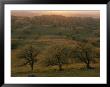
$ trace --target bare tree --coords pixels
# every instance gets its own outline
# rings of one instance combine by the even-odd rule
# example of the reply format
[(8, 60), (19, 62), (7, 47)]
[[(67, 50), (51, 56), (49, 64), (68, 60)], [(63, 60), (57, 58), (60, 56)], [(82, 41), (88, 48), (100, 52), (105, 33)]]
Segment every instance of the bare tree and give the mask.
[(93, 68), (90, 66), (90, 65), (93, 60), (94, 62), (94, 47), (89, 43), (79, 43), (77, 47), (76, 48), (74, 55), (74, 56), (80, 60), (82, 62), (86, 64), (86, 68), (89, 69)]
[(66, 49), (64, 46), (60, 45), (57, 45), (53, 46), (47, 49), (49, 50), (45, 51), (48, 53), (45, 53), (45, 57), (43, 58), (42, 63), (43, 64), (47, 66), (52, 66), (57, 65), (59, 69), (59, 71), (62, 71), (63, 69), (63, 64), (67, 64), (68, 62), (67, 54)]
[(35, 62), (37, 62), (37, 59), (36, 58), (39, 53), (39, 50), (37, 50), (31, 45), (24, 47), (20, 52), (18, 55), (19, 58), (23, 59), (23, 64), (19, 65), (22, 66), (29, 65), (31, 69), (31, 71), (33, 71)]

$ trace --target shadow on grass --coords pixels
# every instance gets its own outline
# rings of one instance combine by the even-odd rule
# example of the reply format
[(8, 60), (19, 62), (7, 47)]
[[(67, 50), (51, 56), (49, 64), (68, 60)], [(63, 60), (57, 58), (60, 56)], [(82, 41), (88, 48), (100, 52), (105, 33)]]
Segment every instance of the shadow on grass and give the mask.
[(19, 72), (21, 71), (12, 73), (12, 77), (99, 77), (100, 75), (100, 70), (97, 68), (91, 69), (83, 68), (77, 69), (71, 68), (73, 69), (65, 69), (61, 71), (59, 71), (55, 69), (47, 71), (40, 72), (38, 71), (33, 71), (33, 73), (29, 71), (25, 72)]

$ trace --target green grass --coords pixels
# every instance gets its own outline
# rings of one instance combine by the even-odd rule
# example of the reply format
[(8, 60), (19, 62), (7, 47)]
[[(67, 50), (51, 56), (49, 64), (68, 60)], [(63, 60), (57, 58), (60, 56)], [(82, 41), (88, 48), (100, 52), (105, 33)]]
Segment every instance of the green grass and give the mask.
[[(34, 72), (33, 74), (37, 77), (99, 77), (100, 76), (100, 72), (99, 74), (97, 70), (90, 70), (84, 71), (86, 70), (81, 70), (73, 69), (75, 70), (67, 71), (58, 71), (54, 72), (56, 71), (50, 72), (44, 72), (46, 73), (42, 72), (44, 73)], [(27, 77), (28, 76), (30, 72), (25, 73), (27, 72), (22, 73), (24, 72), (17, 72), (19, 73), (15, 73), (11, 76), (23, 77)]]
[(91, 65), (96, 68), (94, 69), (88, 69), (84, 68), (84, 64), (80, 63), (75, 63), (77, 64), (73, 64), (65, 65), (63, 67), (63, 71), (59, 71), (58, 68), (58, 66), (48, 67), (40, 67), (36, 65), (34, 68), (34, 71), (32, 72), (30, 71), (28, 66), (26, 67), (18, 67), (14, 68), (13, 66), (12, 70), (12, 76), (15, 77), (15, 76), (18, 77), (26, 77), (31, 74), (33, 74), (37, 77), (99, 77), (100, 75), (99, 63)]

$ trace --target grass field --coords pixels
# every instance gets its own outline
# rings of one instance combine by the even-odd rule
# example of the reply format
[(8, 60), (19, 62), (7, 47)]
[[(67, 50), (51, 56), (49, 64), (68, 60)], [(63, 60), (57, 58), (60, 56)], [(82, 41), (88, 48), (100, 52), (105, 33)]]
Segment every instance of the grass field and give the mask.
[[(49, 57), (54, 54), (55, 51), (56, 53), (59, 51), (56, 51), (57, 47), (54, 49), (53, 47), (58, 45), (62, 47), (64, 46), (67, 48), (65, 52), (63, 52), (68, 54), (66, 55), (74, 55), (69, 53), (68, 51), (71, 51), (71, 49), (75, 49), (78, 43), (85, 43), (85, 44), (87, 43), (83, 41), (87, 40), (89, 42), (88, 43), (93, 45), (93, 48), (95, 48), (99, 49), (97, 52), (99, 55), (100, 47), (99, 45), (100, 41), (100, 29), (99, 31), (100, 25), (99, 27), (100, 20), (97, 18), (76, 18), (57, 16), (52, 16), (52, 19), (50, 18), (51, 16), (47, 16), (42, 19), (43, 16), (40, 17), (40, 16), (33, 18), (29, 18), (18, 17), (12, 16), (12, 26), (11, 32), (12, 30), (11, 43), (11, 76), (14, 77), (26, 77), (32, 75), (33, 75), (36, 77), (99, 77), (100, 75), (100, 60), (99, 56), (96, 58), (95, 56), (97, 62), (96, 63), (92, 63), (91, 66), (95, 68), (93, 69), (87, 69), (85, 66), (84, 62), (80, 62), (76, 61), (73, 59), (72, 60), (73, 63), (69, 62), (68, 64), (66, 63), (65, 62), (62, 66), (63, 70), (61, 71), (59, 71), (59, 69), (58, 65), (45, 66), (41, 65), (44, 62), (39, 62), (39, 60), (41, 60), (44, 58)], [(34, 64), (34, 69), (32, 72), (29, 65), (20, 67), (19, 66), (19, 65), (24, 62), (17, 56), (19, 52), (20, 52), (24, 49), (21, 49), (27, 45), (32, 45), (35, 49), (40, 50), (40, 53), (37, 55), (38, 61), (38, 62)], [(66, 56), (62, 58), (66, 58), (68, 60), (72, 57), (68, 57)], [(88, 54), (91, 55), (92, 53)], [(50, 57), (52, 58), (54, 58), (55, 57)], [(55, 62), (54, 60), (53, 64)]]
[[(81, 63), (76, 63), (65, 65), (63, 66), (64, 70), (63, 71), (59, 71), (58, 68), (58, 66), (44, 67), (37, 65), (34, 66), (34, 71), (32, 72), (31, 73), (30, 68), (29, 66), (19, 67), (17, 66), (23, 61), (19, 60), (20, 59), (16, 57), (16, 54), (19, 52), (20, 48), (12, 50), (12, 62), (11, 66), (12, 64), (11, 76), (22, 77), (27, 77), (27, 76), (32, 74), (36, 76), (37, 77), (99, 77), (100, 75), (100, 69), (99, 60), (98, 63), (94, 64), (91, 65), (96, 68), (95, 69), (87, 70), (85, 67), (84, 69), (85, 65)], [(54, 44), (62, 44), (69, 45), (69, 46), (77, 44), (76, 41), (66, 39), (50, 38), (41, 38), (37, 40), (34, 40), (34, 42), (30, 40), (26, 41), (26, 43), (30, 43), (30, 42), (34, 44), (35, 46), (36, 47), (42, 49), (40, 50), (45, 50), (45, 48)]]
[[(44, 67), (43, 65), (43, 67), (36, 64), (34, 67), (34, 71), (32, 72), (31, 73), (30, 68), (29, 66), (19, 67), (18, 66), (22, 61), (18, 58), (16, 56), (17, 53), (19, 52), (20, 48), (22, 45), (20, 45), (18, 49), (16, 49), (12, 50), (12, 61), (11, 76), (16, 77), (26, 77), (32, 74), (36, 76), (37, 77), (99, 77), (100, 75), (100, 67), (99, 62), (95, 64), (92, 64), (93, 68), (94, 67), (96, 68), (94, 69), (89, 70), (85, 68), (84, 69), (85, 65), (81, 63), (76, 63), (65, 65), (63, 67), (64, 70), (63, 71), (59, 71), (58, 68), (58, 66)], [(35, 46), (36, 47), (42, 49), (40, 50), (45, 50), (45, 48), (54, 44), (62, 44), (69, 45), (69, 46), (77, 44), (76, 41), (71, 40), (67, 39), (59, 39), (55, 37), (56, 38), (51, 38), (47, 37), (49, 38), (45, 37), (47, 38), (41, 38), (37, 40), (26, 40), (26, 43), (30, 43), (30, 42), (34, 44)]]
[(32, 74), (35, 75), (37, 77), (99, 77), (100, 75), (99, 63), (92, 65), (95, 66), (95, 69), (87, 70), (89, 69), (84, 68), (84, 65), (80, 63), (76, 63), (78, 64), (65, 65), (63, 66), (64, 70), (62, 71), (58, 71), (58, 67), (57, 66), (51, 67), (39, 67), (36, 65), (34, 70), (33, 73), (31, 71), (30, 72), (28, 68), (30, 67), (26, 66), (28, 67), (24, 67), (16, 68), (17, 67), (12, 68), (12, 76), (15, 76), (20, 77), (18, 76), (23, 77), (27, 77), (27, 76)]

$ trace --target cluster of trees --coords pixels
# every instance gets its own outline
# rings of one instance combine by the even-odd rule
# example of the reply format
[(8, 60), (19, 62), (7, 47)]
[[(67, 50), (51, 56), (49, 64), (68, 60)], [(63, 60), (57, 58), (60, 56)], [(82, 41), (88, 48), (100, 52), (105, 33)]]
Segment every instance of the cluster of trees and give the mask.
[(96, 29), (99, 28), (100, 23), (100, 19), (99, 18), (85, 17), (67, 17), (59, 15), (43, 15), (41, 16), (27, 17), (22, 17), (12, 16), (11, 18), (12, 26), (15, 30), (15, 28), (20, 28), (26, 26), (24, 25), (28, 25), (32, 24), (32, 26), (36, 26), (36, 24), (39, 25), (50, 26), (57, 27), (61, 26), (59, 27), (63, 27), (67, 28), (72, 29), (79, 26), (83, 26), (87, 28), (91, 28), (92, 25), (92, 28)]
[[(32, 35), (38, 35), (39, 37), (39, 33), (41, 35), (51, 35), (49, 34), (56, 35), (66, 35), (66, 36), (70, 35), (75, 38), (80, 37), (86, 36), (84, 37), (85, 39), (87, 35), (88, 36), (94, 36), (99, 35), (96, 37), (99, 37), (100, 31), (99, 32), (100, 24), (100, 19), (98, 18), (86, 17), (82, 18), (84, 17), (66, 17), (58, 15), (43, 15), (43, 16), (27, 17), (11, 16), (11, 25), (12, 37), (21, 37), (21, 33), (23, 38), (25, 37), (29, 38), (30, 37), (29, 34)], [(84, 35), (82, 34), (87, 33)], [(88, 34), (89, 32), (89, 35)]]
[[(15, 16), (11, 16), (11, 25), (12, 39), (24, 39), (22, 40), (29, 39), (27, 40), (31, 39), (35, 39), (35, 40), (41, 37), (41, 36), (45, 36), (48, 35), (46, 36), (52, 35), (62, 37), (67, 37), (65, 38), (70, 39), (80, 41), (84, 39), (92, 38), (92, 40), (88, 40), (93, 42), (91, 42), (94, 46), (99, 46), (100, 36), (100, 20), (99, 18), (85, 17), (67, 17), (59, 15), (41, 15), (43, 16), (26, 17)], [(15, 45), (15, 42), (13, 41), (14, 44), (12, 45)], [(94, 41), (93, 41), (93, 40), (94, 38)]]
[(91, 68), (91, 63), (95, 61), (96, 56), (100, 57), (99, 56), (99, 54), (98, 55), (95, 53), (99, 53), (99, 51), (100, 50), (98, 50), (89, 43), (78, 43), (77, 46), (71, 47), (69, 47), (61, 45), (56, 45), (49, 47), (46, 51), (46, 55), (42, 54), (44, 55), (44, 58), (40, 59), (39, 60), (38, 56), (40, 53), (40, 51), (39, 50), (34, 48), (32, 45), (28, 46), (27, 46), (20, 51), (19, 55), (17, 56), (23, 60), (23, 64), (20, 64), (20, 66), (29, 65), (32, 71), (33, 71), (34, 65), (34, 64), (39, 62), (40, 60), (40, 64), (42, 64), (46, 66), (52, 66), (57, 65), (59, 67), (59, 71), (62, 71), (63, 69), (63, 64), (69, 64), (73, 62), (69, 61), (69, 60), (73, 58), (80, 61), (80, 62), (85, 63), (87, 69), (91, 69), (92, 67)]

